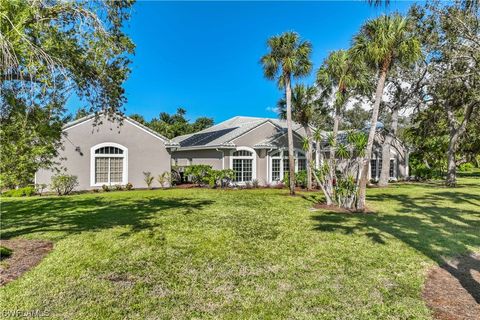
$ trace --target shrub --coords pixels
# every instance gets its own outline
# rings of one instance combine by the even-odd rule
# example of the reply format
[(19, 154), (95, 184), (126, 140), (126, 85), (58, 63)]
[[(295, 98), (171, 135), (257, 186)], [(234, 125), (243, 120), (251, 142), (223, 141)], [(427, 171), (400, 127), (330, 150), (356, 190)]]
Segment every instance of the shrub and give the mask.
[(144, 180), (149, 190), (150, 189), (152, 188), (152, 184), (154, 180), (154, 178), (151, 174), (151, 172), (143, 172), (144, 178)]
[(78, 180), (77, 176), (64, 174), (59, 174), (52, 177), (51, 182), (51, 189), (56, 191), (58, 195), (67, 195), (71, 193), (74, 189), (74, 188), (78, 186)]
[(258, 188), (259, 186), (259, 181), (258, 179), (254, 179), (253, 178), (252, 183), (253, 188)]
[(35, 187), (36, 193), (40, 195), (40, 196), (42, 195), (44, 190), (47, 188), (47, 184), (36, 184)]
[(108, 185), (104, 184), (102, 186), (102, 190), (105, 192), (109, 192), (110, 191), (110, 187)]
[(247, 189), (251, 189), (252, 187), (252, 183), (248, 181), (246, 182), (245, 183), (245, 188)]
[(126, 190), (129, 191), (133, 189), (133, 184), (129, 182), (129, 183), (126, 184), (125, 187)]
[(475, 166), (471, 163), (469, 162), (461, 164), (458, 168), (460, 170), (458, 171), (465, 172), (469, 172), (473, 171), (474, 167)]
[(123, 190), (123, 186), (119, 184), (118, 184), (114, 186), (114, 189), (117, 191), (122, 191)]
[(211, 171), (212, 171), (212, 167), (208, 165), (192, 165), (185, 168), (185, 175), (188, 176), (193, 183), (200, 185), (207, 183), (209, 183)]
[(100, 190), (98, 189), (93, 189), (92, 191), (95, 193), (99, 193)]
[(0, 260), (2, 260), (11, 256), (13, 252), (13, 250), (3, 246), (0, 246)]
[(164, 188), (167, 186), (171, 185), (171, 173), (166, 171), (159, 175), (158, 175), (157, 179), (161, 187)]
[(207, 177), (205, 177), (208, 183), (211, 188), (222, 187), (227, 187), (231, 182), (235, 176), (235, 174), (234, 170), (230, 169), (225, 169), (223, 170), (210, 170)]
[(7, 197), (16, 197), (31, 196), (35, 194), (35, 188), (32, 186), (28, 186), (23, 188), (13, 189), (9, 190), (3, 193), (2, 192), (2, 196)]
[(302, 188), (306, 188), (307, 184), (307, 174), (306, 170), (302, 170), (298, 172), (297, 172), (295, 176), (295, 180), (296, 186), (298, 186)]

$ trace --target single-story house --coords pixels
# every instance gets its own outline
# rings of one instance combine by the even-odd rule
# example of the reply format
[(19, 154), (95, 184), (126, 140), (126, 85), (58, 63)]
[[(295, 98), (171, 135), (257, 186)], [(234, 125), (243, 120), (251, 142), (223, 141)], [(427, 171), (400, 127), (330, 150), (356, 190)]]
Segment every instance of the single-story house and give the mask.
[[(86, 190), (100, 188), (104, 185), (111, 185), (132, 183), (134, 187), (145, 187), (144, 176), (143, 172), (150, 172), (155, 176), (166, 171), (171, 172), (171, 150), (177, 145), (163, 136), (128, 117), (124, 117), (122, 121), (112, 120), (102, 115), (97, 118), (93, 114), (66, 124), (63, 129), (62, 148), (56, 161), (58, 166), (51, 169), (40, 169), (35, 176), (35, 183), (50, 185), (51, 177), (60, 171), (77, 176), (79, 184), (77, 189)], [(154, 180), (154, 186), (158, 186), (158, 182)]]
[[(260, 185), (274, 184), (282, 180), (289, 169), (286, 121), (277, 119), (239, 116), (227, 120), (199, 132), (168, 139), (128, 117), (124, 117), (123, 121), (111, 120), (102, 115), (95, 122), (95, 116), (91, 115), (64, 125), (63, 147), (58, 156), (59, 166), (53, 169), (42, 169), (37, 172), (34, 182), (49, 184), (52, 176), (60, 170), (78, 177), (79, 184), (78, 189), (83, 190), (99, 188), (103, 185), (127, 184), (129, 181), (136, 188), (146, 187), (143, 172), (151, 172), (153, 176), (171, 171), (172, 165), (180, 170), (190, 165), (205, 164), (217, 170), (233, 169), (235, 173), (234, 183), (241, 184), (257, 180)], [(396, 140), (392, 147), (391, 172), (391, 179), (402, 179), (408, 177), (408, 152), (401, 142)], [(305, 132), (301, 125), (294, 124), (295, 171), (305, 170), (307, 164), (305, 154), (302, 148)], [(382, 137), (378, 133), (370, 167), (370, 175), (373, 180), (379, 179), (380, 171)], [(154, 187), (159, 185), (155, 180)]]

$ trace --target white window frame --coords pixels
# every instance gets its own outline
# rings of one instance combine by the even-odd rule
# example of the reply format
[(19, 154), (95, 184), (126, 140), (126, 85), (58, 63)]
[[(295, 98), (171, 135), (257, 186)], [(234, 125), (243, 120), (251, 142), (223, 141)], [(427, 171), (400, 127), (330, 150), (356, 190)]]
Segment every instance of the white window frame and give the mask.
[[(91, 147), (90, 152), (90, 186), (94, 187), (98, 187), (104, 185), (124, 185), (128, 183), (128, 148), (124, 146), (117, 143), (109, 142), (104, 142)], [(106, 183), (95, 183), (95, 160), (97, 157), (104, 158), (115, 158), (113, 157), (123, 158), (122, 178), (122, 182), (110, 182), (110, 169), (109, 167), (108, 182)], [(103, 147), (115, 147), (121, 149), (123, 152), (123, 154), (95, 154), (96, 150)]]
[[(277, 150), (273, 151), (268, 154), (268, 181), (271, 183), (279, 182), (283, 181), (284, 177), (284, 161), (288, 161), (288, 157), (285, 157), (283, 153), (288, 152), (288, 148), (282, 148)], [(272, 178), (273, 159), (280, 159), (280, 180), (273, 181)], [(306, 159), (306, 153), (298, 148), (294, 148), (294, 154), (295, 172), (298, 172), (298, 159)], [(275, 155), (279, 153), (281, 155)], [(303, 154), (300, 157), (299, 154)]]
[[(252, 181), (256, 179), (257, 179), (256, 160), (257, 157), (256, 152), (253, 148), (242, 146), (243, 147), (238, 147), (234, 149), (230, 150), (229, 162), (230, 168), (231, 169), (233, 169), (233, 160), (236, 159), (251, 159), (252, 161)], [(250, 156), (233, 156), (234, 152), (239, 151), (241, 151), (244, 150), (252, 153), (252, 155)], [(236, 181), (233, 183), (241, 185), (247, 183), (244, 181)]]
[[(375, 158), (370, 159), (373, 160), (376, 162), (376, 171), (373, 179), (374, 181), (378, 181), (380, 177), (381, 172), (379, 166), (380, 168), (380, 163), (382, 158), (375, 156)], [(398, 178), (397, 161), (398, 160), (394, 157), (390, 157), (390, 161), (392, 160), (393, 160), (394, 166), (394, 177), (391, 177), (389, 173), (389, 180), (395, 180), (395, 182)], [(371, 173), (372, 169), (371, 165), (371, 161), (369, 164), (369, 169), (370, 177), (372, 176)], [(391, 163), (389, 161), (389, 166), (390, 164)], [(389, 171), (390, 173), (390, 168)]]

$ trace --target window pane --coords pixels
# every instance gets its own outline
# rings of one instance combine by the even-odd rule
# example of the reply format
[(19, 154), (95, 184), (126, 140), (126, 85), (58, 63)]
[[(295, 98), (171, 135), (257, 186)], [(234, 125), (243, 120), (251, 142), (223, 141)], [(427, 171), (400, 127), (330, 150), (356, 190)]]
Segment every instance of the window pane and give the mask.
[(235, 177), (234, 181), (238, 182), (241, 181), (242, 175), (242, 166), (241, 159), (233, 159), (233, 168), (232, 168), (235, 172)]
[(390, 159), (390, 163), (389, 174), (390, 178), (395, 178), (396, 176), (395, 164), (394, 159)]
[(284, 159), (283, 160), (283, 169), (284, 175), (289, 172), (289, 161), (288, 157)]
[(95, 183), (108, 183), (108, 158), (98, 157), (99, 158), (95, 158)]
[(371, 179), (376, 179), (376, 172), (377, 168), (376, 163), (377, 165), (377, 161), (376, 159), (372, 159), (371, 162)]
[(243, 181), (252, 181), (252, 160), (250, 159), (242, 159), (243, 165)]
[(252, 153), (246, 150), (238, 150), (240, 151), (235, 151), (233, 154), (233, 156), (252, 156)]
[(120, 183), (122, 182), (123, 168), (123, 158), (110, 158), (110, 182), (113, 183)]
[(235, 172), (235, 177), (234, 181), (237, 182), (242, 182), (251, 181), (252, 179), (252, 168), (253, 160), (251, 159), (233, 159), (233, 168), (232, 168)]
[(119, 148), (115, 147), (108, 146), (110, 147), (102, 147), (95, 150), (95, 154), (123, 154), (123, 150)]
[(306, 159), (298, 159), (298, 171), (305, 170), (306, 170)]
[(280, 159), (272, 159), (272, 171), (271, 175), (272, 177), (272, 181), (279, 181), (280, 179)]

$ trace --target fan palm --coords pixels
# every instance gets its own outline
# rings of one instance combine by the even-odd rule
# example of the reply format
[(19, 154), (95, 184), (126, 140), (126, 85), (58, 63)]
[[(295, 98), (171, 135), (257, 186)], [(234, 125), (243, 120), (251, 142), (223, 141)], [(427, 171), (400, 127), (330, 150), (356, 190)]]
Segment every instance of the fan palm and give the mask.
[(310, 58), (312, 48), (311, 43), (307, 41), (302, 41), (297, 33), (293, 32), (286, 32), (280, 35), (271, 37), (267, 43), (269, 50), (267, 54), (262, 57), (260, 61), (263, 67), (264, 74), (267, 79), (273, 80), (277, 80), (278, 86), (285, 90), (287, 129), (289, 156), (290, 195), (295, 195), (294, 166), (293, 133), (292, 128), (291, 95), (291, 84), (292, 78), (302, 77), (308, 75), (313, 67)]
[(410, 32), (408, 20), (398, 14), (385, 15), (375, 19), (367, 21), (362, 27), (360, 31), (354, 38), (351, 50), (353, 56), (359, 61), (365, 62), (374, 71), (378, 74), (378, 80), (376, 88), (375, 99), (373, 107), (367, 146), (365, 154), (362, 174), (359, 189), (359, 195), (357, 203), (357, 210), (364, 211), (365, 207), (366, 186), (368, 170), (377, 123), (380, 103), (383, 95), (387, 74), (393, 65), (399, 64), (408, 65), (420, 58), (421, 54), (420, 43), (416, 37)]
[[(307, 189), (312, 189), (312, 169), (311, 165), (312, 161), (313, 137), (311, 126), (315, 112), (321, 108), (321, 102), (318, 98), (318, 89), (314, 86), (307, 86), (300, 84), (298, 84), (293, 88), (291, 105), (292, 119), (296, 122), (302, 125), (305, 131), (307, 138), (305, 142), (307, 143), (306, 153), (307, 167), (306, 169), (307, 173)], [(285, 99), (281, 99), (278, 103), (279, 114), (282, 119), (286, 119), (287, 114), (286, 103)]]

